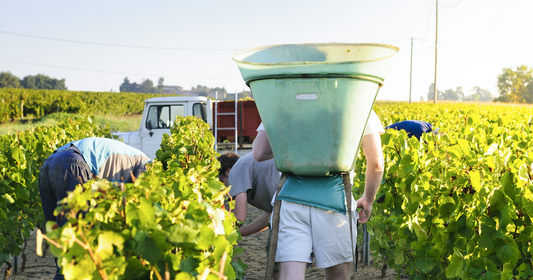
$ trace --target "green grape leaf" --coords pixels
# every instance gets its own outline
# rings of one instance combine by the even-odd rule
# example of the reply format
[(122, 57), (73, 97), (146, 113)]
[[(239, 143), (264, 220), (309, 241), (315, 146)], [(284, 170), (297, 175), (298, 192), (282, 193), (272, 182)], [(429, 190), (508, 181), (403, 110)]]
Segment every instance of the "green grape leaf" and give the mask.
[(454, 253), (453, 253), (450, 258), (450, 262), (446, 269), (446, 277), (449, 278), (453, 278), (457, 277), (459, 278), (463, 278), (465, 273), (464, 268), (464, 263), (463, 256), (460, 251), (456, 248), (453, 249)]
[(12, 204), (16, 202), (15, 201), (10, 194), (5, 194), (3, 195), (5, 199), (8, 203), (8, 204)]
[(472, 184), (473, 189), (478, 192), (481, 190), (481, 179), (480, 172), (478, 171), (471, 171), (469, 174), (470, 180)]
[(232, 268), (233, 266), (234, 273), (234, 277), (236, 277), (236, 279), (243, 279), (246, 277), (245, 270), (245, 269), (249, 266), (243, 262), (239, 257), (237, 260), (238, 261), (232, 261), (231, 264)]
[(472, 260), (469, 265), (468, 268), (468, 277), (470, 278), (479, 279), (481, 275), (485, 270), (485, 262), (483, 258), (477, 258), (473, 260)]
[(20, 198), (24, 200), (28, 200), (30, 196), (30, 190), (24, 186), (18, 185), (15, 189), (15, 191)]
[(1, 208), (0, 210), (0, 218), (5, 221), (6, 219), (7, 221), (7, 216), (3, 210)]
[(524, 279), (531, 279), (533, 276), (533, 270), (530, 265), (531, 264), (523, 263), (517, 268), (518, 272), (519, 272), (518, 277), (522, 277)]
[(491, 261), (487, 259), (486, 258), (485, 262), (487, 269), (484, 273), (482, 280), (494, 280), (498, 270), (497, 266)]
[(152, 239), (160, 251), (165, 252), (171, 249), (172, 246), (167, 242), (166, 234), (163, 232), (159, 230), (155, 229), (152, 234)]
[(447, 148), (448, 153), (452, 155), (455, 159), (462, 159), (462, 158), (464, 155), (463, 151), (461, 150), (460, 146), (456, 145), (455, 146), (451, 146)]
[(415, 169), (416, 163), (412, 158), (411, 156), (407, 155), (403, 157), (400, 163), (399, 176), (404, 177), (406, 177), (413, 173), (414, 169)]
[[(71, 263), (67, 262), (63, 257), (61, 265), (62, 267), (62, 272), (66, 279), (97, 279), (101, 277), (98, 274), (96, 266), (94, 262), (91, 258), (89, 254), (85, 254), (82, 258), (78, 258), (75, 263), (71, 262)], [(95, 278), (87, 277), (88, 275), (92, 276), (96, 276)]]
[(138, 242), (137, 246), (135, 250), (135, 254), (140, 255), (145, 259), (152, 264), (154, 264), (162, 257), (162, 253), (148, 234), (141, 230), (139, 230), (135, 236), (134, 239)]
[(394, 252), (394, 263), (397, 264), (403, 264), (405, 260), (404, 252), (403, 248), (397, 247), (395, 251)]
[(468, 140), (462, 139), (458, 139), (458, 143), (460, 147), (464, 154), (469, 154), (470, 150), (470, 142)]
[(445, 197), (443, 197), (439, 198), (439, 204), (440, 204), (439, 208), (439, 212), (444, 214), (445, 217), (449, 215), (455, 211), (456, 205), (455, 201), (451, 197), (447, 196)]
[(135, 220), (139, 220), (140, 218), (139, 208), (137, 208), (135, 204), (130, 203), (126, 205), (126, 220), (128, 224), (133, 224), (131, 223)]
[(124, 237), (117, 233), (112, 231), (105, 231), (99, 234), (98, 239), (98, 246), (95, 253), (99, 255), (99, 256), (103, 261), (113, 256), (113, 247), (116, 247), (120, 251), (122, 251), (124, 242)]
[(502, 204), (505, 204), (507, 201), (505, 193), (500, 189), (495, 189), (492, 196), (489, 201), (491, 207), (497, 207)]
[(145, 224), (150, 225), (155, 223), (155, 211), (154, 207), (153, 202), (141, 196), (140, 200), (140, 204), (139, 208), (140, 212), (140, 219), (143, 224)]
[(188, 273), (192, 275), (196, 275), (197, 274), (196, 270), (200, 263), (194, 256), (189, 256), (181, 262), (180, 266), (180, 270)]
[(514, 186), (513, 177), (513, 173), (512, 173), (508, 171), (503, 174), (500, 181), (504, 190), (512, 188)]
[(424, 254), (419, 257), (418, 255), (415, 259), (415, 264), (417, 269), (424, 273), (429, 273), (434, 267), (436, 265), (440, 263), (440, 260), (436, 258), (433, 256), (426, 254)]
[(513, 219), (516, 219), (516, 210), (515, 206), (511, 203), (508, 204), (502, 204), (497, 207), (494, 208), (498, 210), (498, 212), (499, 224), (500, 228), (504, 228), (508, 225), (513, 223)]
[(178, 245), (184, 243), (193, 243), (195, 239), (199, 232), (199, 230), (194, 229), (188, 226), (176, 225), (175, 225), (171, 227), (169, 231), (169, 235), (167, 236), (168, 240), (174, 244)]
[(383, 146), (387, 146), (389, 143), (391, 138), (391, 134), (387, 133), (385, 133), (380, 135), (381, 137), (381, 142)]
[(5, 263), (10, 262), (11, 258), (11, 255), (7, 253), (0, 253), (0, 262)]
[(137, 256), (134, 256), (127, 259), (127, 268), (125, 271), (123, 280), (124, 279), (150, 279), (150, 270), (144, 266), (138, 258)]
[(483, 155), (491, 155), (496, 151), (498, 150), (498, 144), (494, 143), (492, 144), (487, 148), (485, 154)]
[(501, 273), (501, 279), (507, 279), (509, 280), (516, 279), (515, 277), (514, 279), (513, 268), (515, 266), (509, 263), (505, 263), (503, 266), (503, 270)]
[(514, 267), (520, 258), (520, 251), (514, 239), (509, 237), (505, 237), (505, 239), (497, 238), (494, 239), (494, 244), (496, 252), (498, 257), (502, 262), (502, 263), (506, 263), (510, 262)]
[(494, 249), (494, 246), (493, 239), (497, 230), (495, 229), (496, 225), (496, 223), (491, 218), (487, 217), (484, 217), (482, 221), (481, 227), (481, 231), (479, 243), (479, 246), (485, 248), (490, 249)]
[(529, 188), (525, 188), (524, 190), (524, 194), (522, 197), (522, 205), (526, 212), (529, 217), (533, 217), (533, 193)]

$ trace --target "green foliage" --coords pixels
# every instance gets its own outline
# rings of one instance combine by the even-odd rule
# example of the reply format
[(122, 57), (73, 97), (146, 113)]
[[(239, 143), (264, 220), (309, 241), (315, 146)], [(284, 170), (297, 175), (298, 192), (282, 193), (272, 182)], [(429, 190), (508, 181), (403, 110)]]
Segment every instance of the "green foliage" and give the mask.
[(57, 90), (68, 90), (65, 84), (66, 80), (64, 79), (58, 80), (60, 79), (51, 78), (43, 74), (39, 74), (35, 76), (30, 75), (23, 78), (20, 83), (23, 88), (30, 89), (34, 89)]
[(18, 119), (23, 115), (32, 115), (35, 117), (42, 117), (54, 113), (67, 113), (74, 114), (97, 115), (125, 116), (142, 114), (144, 106), (144, 100), (155, 97), (167, 96), (169, 95), (142, 93), (123, 93), (101, 92), (84, 92), (49, 90), (36, 90), (24, 89), (0, 88), (0, 123), (12, 120)]
[(202, 95), (209, 95), (208, 93), (214, 94), (216, 90), (218, 92), (219, 96), (219, 97), (228, 95), (226, 90), (225, 87), (218, 87), (210, 88), (206, 86), (198, 85), (195, 87), (191, 87), (191, 91), (193, 91)]
[(68, 90), (65, 84), (66, 80), (64, 79), (58, 80), (60, 79), (51, 78), (43, 74), (39, 74), (35, 76), (29, 75), (21, 79), (17, 77), (9, 72), (0, 72), (0, 88), (16, 88), (37, 89), (60, 90)]
[(22, 133), (0, 136), (0, 190), (0, 262), (9, 261), (9, 255), (20, 255), (23, 238), (28, 238), (32, 230), (39, 224), (43, 224), (44, 218), (42, 210), (38, 184), (39, 171), (46, 158), (51, 155), (54, 150), (74, 140), (93, 136), (113, 138), (108, 129), (103, 129), (92, 123), (90, 118), (74, 121), (69, 119), (55, 126), (34, 128)]
[(56, 244), (52, 253), (59, 258), (66, 279), (159, 279), (163, 276), (167, 279), (217, 279), (223, 275), (235, 280), (244, 270), (243, 264), (238, 262), (232, 265), (231, 260), (235, 254), (233, 247), (241, 239), (235, 224), (235, 216), (224, 208), (224, 200), (228, 190), (218, 179), (219, 162), (215, 159), (218, 154), (213, 150), (214, 139), (207, 124), (194, 117), (178, 118), (169, 135), (165, 135), (156, 159), (136, 181), (121, 188), (106, 181), (91, 181), (79, 187), (63, 201), (64, 205), (55, 210), (63, 212), (70, 221), (59, 229), (52, 221), (46, 226), (50, 230), (46, 237)]
[[(440, 100), (453, 100), (458, 101), (464, 99), (464, 94), (462, 89), (463, 88), (458, 86), (456, 90), (450, 89), (444, 91), (438, 91), (438, 94), (437, 99)], [(434, 83), (432, 83), (429, 88), (429, 90), (427, 96), (428, 100), (434, 100), (435, 92)]]
[[(60, 113), (53, 113), (40, 118), (26, 118), (23, 120), (16, 121), (0, 124), (0, 135), (5, 134), (10, 134), (24, 131), (38, 126), (49, 125), (55, 125), (68, 119), (79, 120), (87, 118), (87, 115)], [(123, 116), (111, 116), (92, 116), (92, 122), (102, 127), (109, 127), (110, 130), (114, 132), (118, 131), (123, 132), (134, 131), (139, 129), (139, 124), (142, 118), (142, 115)]]
[(0, 88), (19, 88), (20, 86), (20, 80), (14, 75), (10, 72), (1, 72), (0, 75)]
[(148, 93), (162, 93), (164, 79), (163, 78), (159, 78), (157, 87), (154, 87), (154, 82), (149, 79), (144, 80), (141, 84), (137, 84), (136, 82), (132, 83), (131, 84), (129, 80), (126, 76), (123, 83), (122, 83), (119, 88), (120, 92), (127, 92)]
[(515, 103), (533, 103), (533, 69), (529, 68), (523, 64), (522, 66), (516, 67), (516, 72), (510, 68), (504, 68), (502, 74), (498, 76), (498, 81), (497, 85), (499, 89), (500, 96), (494, 100), (497, 101)]
[(492, 94), (491, 94), (489, 90), (475, 86), (470, 89), (473, 93), (464, 97), (463, 101), (467, 101), (486, 102), (490, 102), (494, 100), (494, 98)]
[[(494, 97), (492, 95), (488, 90), (475, 86), (470, 89), (472, 93), (465, 96), (462, 87), (457, 87), (456, 90), (450, 89), (443, 91), (439, 91), (438, 96), (438, 100), (466, 101), (488, 102), (493, 101)], [(427, 94), (428, 101), (434, 100), (434, 84), (432, 83), (429, 88), (428, 95)]]
[[(531, 218), (533, 214), (533, 157), (530, 152), (533, 147), (533, 132), (530, 126), (531, 112), (529, 107), (453, 105), (434, 105), (382, 103), (374, 107), (385, 126), (401, 120), (416, 119), (430, 122), (444, 134), (424, 134), (420, 141), (413, 137), (408, 138), (405, 131), (389, 130), (381, 136), (386, 165), (382, 182), (369, 224), (371, 237), (371, 247), (376, 263), (387, 263), (389, 267), (414, 279), (529, 279), (533, 278), (532, 255), (531, 245), (533, 226)], [(354, 182), (354, 191), (357, 197), (362, 194), (364, 187), (364, 176), (357, 175)], [(356, 174), (364, 174), (366, 167), (361, 153), (356, 168)]]

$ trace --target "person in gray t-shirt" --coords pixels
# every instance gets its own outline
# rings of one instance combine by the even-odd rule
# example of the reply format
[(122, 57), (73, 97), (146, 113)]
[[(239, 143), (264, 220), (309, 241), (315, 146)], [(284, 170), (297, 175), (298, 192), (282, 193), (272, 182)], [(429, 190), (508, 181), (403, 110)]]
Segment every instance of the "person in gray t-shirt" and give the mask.
[[(218, 158), (221, 164), (219, 172), (219, 180), (227, 186), (231, 186), (229, 194), (235, 202), (234, 214), (239, 222), (244, 222), (247, 215), (247, 202), (255, 207), (264, 211), (262, 215), (251, 223), (240, 227), (239, 230), (242, 236), (245, 236), (260, 232), (268, 228), (268, 222), (273, 208), (271, 201), (277, 190), (281, 173), (277, 170), (274, 159), (258, 162), (253, 157), (251, 152), (241, 157), (234, 153), (225, 153)], [(279, 279), (279, 263), (275, 263), (274, 270), (273, 279)], [(268, 257), (270, 245), (270, 231), (265, 245), (265, 249)]]
[(234, 153), (225, 153), (220, 156), (221, 167), (219, 175), (219, 179), (227, 186), (231, 186), (229, 194), (235, 202), (234, 214), (239, 222), (244, 222), (247, 214), (247, 202), (255, 207), (266, 212), (251, 223), (240, 227), (240, 231), (242, 236), (248, 235), (263, 231), (268, 227), (267, 223), (272, 209), (271, 201), (276, 191), (280, 177), (280, 173), (277, 169), (273, 159), (262, 162), (255, 161), (251, 152), (241, 157)]

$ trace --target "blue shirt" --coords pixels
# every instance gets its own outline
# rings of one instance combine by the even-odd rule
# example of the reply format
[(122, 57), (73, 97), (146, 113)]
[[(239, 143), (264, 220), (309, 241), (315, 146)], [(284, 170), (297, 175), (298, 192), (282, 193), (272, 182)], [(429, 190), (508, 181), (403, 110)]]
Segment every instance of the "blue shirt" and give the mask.
[(77, 148), (88, 165), (93, 175), (106, 179), (112, 182), (132, 182), (132, 175), (139, 176), (144, 169), (144, 165), (151, 160), (141, 151), (116, 140), (105, 138), (91, 137), (71, 142), (55, 150), (60, 151), (73, 146)]
[(423, 133), (433, 132), (433, 127), (430, 123), (422, 121), (414, 120), (407, 120), (405, 121), (398, 122), (386, 127), (385, 129), (405, 130), (408, 134), (410, 136), (415, 136), (419, 140)]

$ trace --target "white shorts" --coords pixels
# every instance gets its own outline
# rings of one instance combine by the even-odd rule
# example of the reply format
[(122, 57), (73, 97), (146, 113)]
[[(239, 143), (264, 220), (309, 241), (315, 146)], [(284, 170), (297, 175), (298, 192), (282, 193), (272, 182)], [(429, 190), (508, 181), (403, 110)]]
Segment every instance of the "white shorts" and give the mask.
[[(313, 253), (315, 258), (315, 265), (320, 268), (326, 268), (352, 261), (353, 259), (351, 247), (352, 243), (350, 237), (348, 214), (344, 215), (339, 213), (301, 204), (286, 201), (282, 201), (276, 258), (276, 262), (281, 262), (294, 261), (312, 263), (312, 258), (311, 253)], [(357, 239), (357, 223), (358, 215), (356, 208), (352, 208), (353, 244), (354, 251)]]

